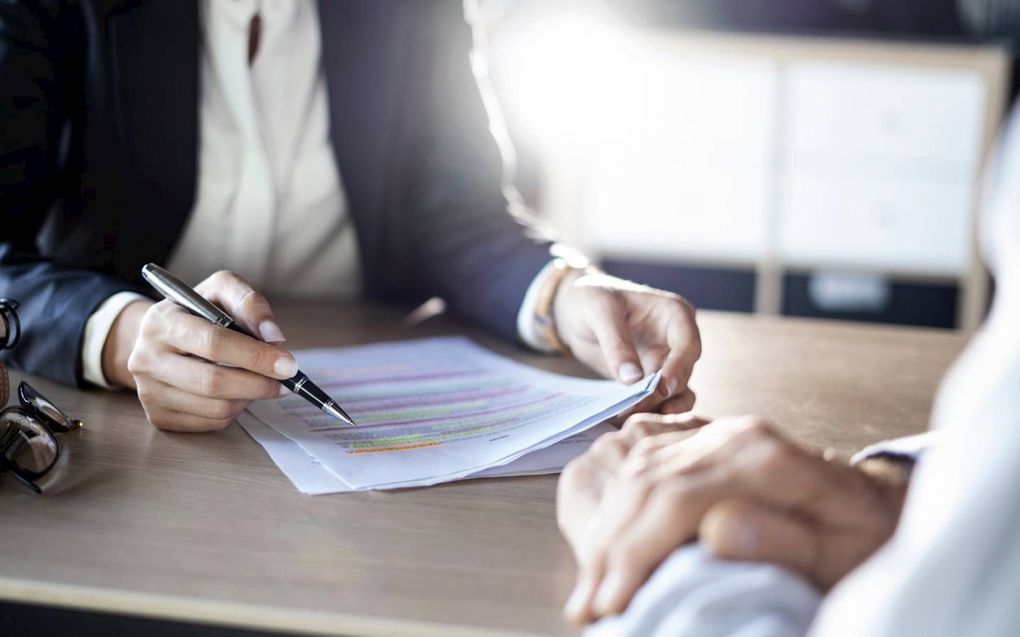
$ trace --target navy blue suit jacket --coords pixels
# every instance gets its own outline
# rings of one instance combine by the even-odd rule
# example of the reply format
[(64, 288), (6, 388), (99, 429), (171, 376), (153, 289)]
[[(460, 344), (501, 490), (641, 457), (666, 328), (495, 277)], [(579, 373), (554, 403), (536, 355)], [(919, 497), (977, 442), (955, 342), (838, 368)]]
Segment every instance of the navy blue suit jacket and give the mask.
[[(69, 383), (81, 383), (80, 350), (86, 318), (109, 296), (123, 290), (141, 290), (140, 269), (145, 262), (165, 262), (180, 236), (195, 199), (198, 126), (200, 35), (196, 0), (10, 0), (0, 3), (0, 295), (21, 301), (22, 343), (4, 357), (15, 366)], [(517, 313), (527, 286), (548, 259), (548, 243), (532, 238), (525, 225), (510, 215), (501, 185), (502, 163), (469, 62), (472, 34), (459, 0), (323, 0), (319, 6), (325, 74), (329, 97), (332, 141), (357, 230), (367, 295), (412, 302), (438, 294), (453, 312), (512, 338)]]

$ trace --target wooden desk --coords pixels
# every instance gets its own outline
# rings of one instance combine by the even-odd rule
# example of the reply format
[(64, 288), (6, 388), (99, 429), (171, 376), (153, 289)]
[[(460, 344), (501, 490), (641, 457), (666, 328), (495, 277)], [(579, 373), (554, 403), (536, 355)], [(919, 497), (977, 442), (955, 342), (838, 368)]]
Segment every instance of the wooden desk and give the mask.
[[(216, 624), (309, 632), (378, 635), (562, 635), (573, 633), (560, 619), (560, 608), (572, 584), (573, 564), (554, 522), (555, 476), (480, 480), (405, 491), (309, 497), (300, 495), (258, 446), (238, 426), (216, 434), (170, 434), (152, 429), (132, 395), (77, 391), (32, 378), (44, 393), (89, 426), (69, 437), (71, 455), (63, 480), (44, 496), (33, 496), (9, 478), (0, 480), (0, 599)], [(713, 415), (759, 411), (807, 441), (845, 453), (879, 438), (923, 430), (938, 378), (965, 342), (953, 333), (702, 313), (701, 318), (705, 354), (694, 375), (700, 413)], [(442, 318), (407, 328), (396, 311), (360, 306), (334, 308), (304, 304), (281, 308), (278, 317), (294, 348), (451, 333), (457, 326)], [(467, 330), (493, 348), (556, 371), (580, 372), (574, 363), (529, 354)]]

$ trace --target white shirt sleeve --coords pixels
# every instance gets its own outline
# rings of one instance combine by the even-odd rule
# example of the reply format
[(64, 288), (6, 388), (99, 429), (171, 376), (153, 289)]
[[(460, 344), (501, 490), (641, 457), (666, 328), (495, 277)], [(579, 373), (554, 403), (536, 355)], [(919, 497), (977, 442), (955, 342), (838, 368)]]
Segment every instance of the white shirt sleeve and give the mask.
[(897, 456), (904, 457), (916, 462), (931, 448), (936, 444), (940, 433), (936, 431), (927, 431), (919, 434), (886, 440), (870, 445), (856, 453), (851, 459), (851, 464), (857, 464), (867, 459), (882, 456)]
[(535, 320), (535, 312), (541, 290), (548, 279), (553, 273), (553, 264), (551, 260), (534, 278), (527, 290), (517, 316), (517, 328), (519, 339), (531, 348), (539, 352), (550, 353), (555, 352), (555, 347), (540, 335)]
[(606, 618), (586, 629), (583, 637), (801, 637), (807, 632), (822, 597), (806, 580), (785, 569), (774, 565), (714, 559), (696, 543), (678, 548), (655, 572), (637, 593), (623, 614)]
[(132, 292), (121, 292), (110, 297), (99, 306), (86, 322), (81, 353), (84, 379), (93, 384), (106, 389), (114, 388), (107, 381), (102, 369), (102, 352), (107, 338), (114, 322), (123, 310), (130, 304), (136, 301), (149, 299), (139, 294)]

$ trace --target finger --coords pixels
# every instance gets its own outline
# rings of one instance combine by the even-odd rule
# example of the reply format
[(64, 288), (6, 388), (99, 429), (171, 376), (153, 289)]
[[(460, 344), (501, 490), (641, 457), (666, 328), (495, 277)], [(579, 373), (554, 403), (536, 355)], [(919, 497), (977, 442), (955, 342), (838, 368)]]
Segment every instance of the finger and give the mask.
[(144, 405), (157, 406), (171, 411), (218, 420), (234, 417), (248, 405), (251, 401), (213, 398), (192, 394), (158, 381), (148, 379), (138, 386), (138, 395)]
[(662, 381), (660, 385), (660, 390), (664, 398), (672, 397), (678, 390), (685, 388), (690, 378), (695, 363), (701, 355), (701, 344), (699, 331), (693, 317), (693, 312), (689, 310), (688, 306), (684, 305), (683, 310), (674, 313), (667, 325), (666, 336), (669, 352), (662, 364)]
[[(653, 465), (656, 469), (656, 478), (666, 479), (670, 476), (681, 478), (694, 474), (719, 476), (717, 487), (733, 494), (741, 494), (777, 509), (789, 509), (812, 518), (840, 523), (848, 521), (848, 507), (868, 507), (867, 491), (855, 487), (854, 474), (843, 467), (825, 461), (818, 453), (798, 446), (787, 439), (766, 422), (754, 417), (720, 418), (702, 429), (693, 436), (677, 444), (664, 446), (654, 452)], [(642, 445), (654, 443), (654, 439), (649, 443), (638, 444), (632, 453), (637, 453)], [(843, 495), (834, 498), (835, 492)]]
[(700, 490), (724, 488), (733, 491), (752, 493), (756, 487), (746, 484), (750, 482), (761, 482), (771, 480), (768, 476), (752, 474), (757, 465), (746, 450), (740, 445), (723, 441), (713, 431), (715, 423), (695, 430), (659, 434), (636, 444), (628, 458), (625, 469), (630, 469), (630, 464), (647, 466), (650, 470), (647, 478), (654, 484), (665, 489)]
[(633, 408), (625, 412), (624, 416), (644, 412), (668, 414), (678, 414), (688, 412), (694, 407), (695, 395), (691, 390), (686, 389), (669, 399), (663, 400), (662, 395), (662, 381), (660, 380), (659, 390), (642, 400)]
[(578, 581), (564, 609), (567, 618), (577, 623), (586, 623), (596, 618), (593, 605), (604, 575), (608, 551), (615, 538), (641, 510), (651, 486), (649, 482), (631, 472), (622, 473), (622, 469), (614, 471), (604, 486), (602, 495), (588, 524), (574, 545), (575, 556), (579, 570)]
[(242, 369), (225, 367), (195, 358), (174, 354), (165, 354), (136, 361), (135, 368), (136, 375), (145, 376), (192, 394), (214, 398), (233, 400), (253, 400), (273, 398), (279, 396), (281, 384), (276, 380)]
[(644, 504), (628, 526), (620, 532), (605, 558), (605, 571), (592, 602), (591, 613), (598, 617), (622, 613), (637, 590), (648, 578), (654, 569), (674, 550), (695, 537), (697, 526), (710, 499), (710, 490), (699, 490), (687, 482), (674, 482), (649, 494)]
[(601, 497), (605, 483), (616, 471), (627, 455), (630, 445), (620, 432), (610, 432), (599, 437), (586, 452), (566, 465), (558, 482), (557, 499), (557, 518), (561, 529), (572, 547), (576, 549), (583, 530), (590, 522), (592, 515)]
[(681, 415), (675, 414), (639, 413), (633, 415), (627, 419), (620, 431), (624, 440), (632, 447), (640, 441), (659, 434), (699, 428), (709, 421), (686, 413)]
[(696, 401), (696, 396), (694, 392), (689, 389), (687, 389), (675, 397), (667, 400), (661, 403), (658, 407), (658, 411), (664, 414), (680, 414), (688, 412), (692, 410)]
[(642, 369), (647, 373), (652, 373), (661, 369), (664, 362), (669, 352), (668, 348), (664, 345), (652, 346), (643, 346), (639, 343), (636, 350), (639, 358)]
[[(566, 465), (561, 475), (558, 486), (558, 512), (573, 513), (579, 510), (585, 511), (583, 518), (586, 523), (590, 519), (590, 512), (601, 497), (604, 485), (611, 476), (615, 474), (626, 459), (632, 445), (638, 438), (638, 431), (650, 430), (641, 427), (640, 422), (627, 427), (627, 432), (615, 431), (603, 434), (596, 439), (589, 449)], [(576, 538), (576, 534), (572, 534), (570, 540)]]
[(248, 370), (260, 375), (278, 379), (292, 378), (297, 372), (298, 366), (293, 355), (275, 346), (219, 326), (184, 312), (166, 313), (165, 320), (166, 326), (163, 337), (163, 343), (179, 352), (188, 353), (206, 360)]
[(592, 613), (592, 602), (602, 575), (600, 566), (590, 565), (580, 569), (575, 587), (564, 606), (564, 615), (568, 620), (580, 625), (596, 619)]
[(775, 479), (770, 475), (763, 475), (770, 471), (783, 472), (783, 467), (762, 466), (761, 456), (775, 448), (781, 451), (789, 444), (778, 438), (767, 423), (763, 423), (752, 417), (719, 418), (698, 428), (694, 435), (679, 437), (664, 434), (642, 443), (635, 450), (635, 454), (642, 453), (649, 456), (658, 476), (677, 476), (695, 472), (712, 466), (725, 466), (734, 474), (727, 476), (728, 481), (735, 485), (750, 481), (755, 483)]
[(286, 341), (282, 331), (273, 319), (273, 314), (268, 300), (243, 278), (232, 272), (222, 271), (214, 274), (200, 284), (196, 290), (218, 305), (228, 314), (251, 333), (259, 335), (265, 342), (278, 343)]
[(639, 358), (629, 338), (623, 307), (616, 295), (608, 295), (603, 302), (599, 304), (590, 316), (590, 325), (597, 341), (607, 368), (621, 382), (630, 384), (640, 380), (644, 374), (640, 365)]
[(608, 432), (598, 437), (586, 453), (596, 459), (599, 464), (608, 470), (616, 470), (626, 457), (632, 444), (630, 439), (621, 432)]
[(627, 463), (645, 464), (654, 466), (668, 463), (672, 461), (676, 455), (683, 453), (688, 446), (697, 448), (697, 444), (686, 442), (699, 433), (700, 429), (711, 422), (707, 420), (689, 413), (683, 414), (657, 415), (660, 419), (660, 423), (668, 424), (662, 431), (642, 438), (634, 443), (628, 456)]
[(614, 424), (619, 425), (628, 418), (641, 413), (654, 413), (659, 411), (659, 406), (662, 402), (662, 396), (657, 392), (652, 392), (632, 407), (618, 416)]
[(770, 563), (785, 566), (814, 579), (819, 550), (818, 532), (807, 522), (784, 512), (747, 500), (725, 500), (713, 506), (706, 514), (700, 526), (699, 536), (703, 544), (713, 555), (724, 559)]
[(592, 513), (601, 495), (603, 486), (610, 474), (609, 470), (602, 467), (598, 461), (587, 455), (582, 455), (566, 465), (557, 483), (556, 510), (558, 526), (573, 551), (583, 530), (589, 522)]
[(622, 530), (626, 528), (639, 513), (654, 485), (646, 478), (651, 474), (650, 467), (628, 461), (626, 466), (615, 472), (604, 487), (602, 497), (598, 503), (587, 527), (578, 539), (575, 553), (580, 566), (590, 572), (598, 571), (597, 565), (604, 563), (609, 549)]
[(146, 411), (147, 418), (151, 424), (164, 431), (183, 432), (200, 432), (217, 431), (225, 429), (234, 422), (234, 418), (214, 419), (192, 414), (188, 414), (162, 408), (155, 408), (150, 411)]

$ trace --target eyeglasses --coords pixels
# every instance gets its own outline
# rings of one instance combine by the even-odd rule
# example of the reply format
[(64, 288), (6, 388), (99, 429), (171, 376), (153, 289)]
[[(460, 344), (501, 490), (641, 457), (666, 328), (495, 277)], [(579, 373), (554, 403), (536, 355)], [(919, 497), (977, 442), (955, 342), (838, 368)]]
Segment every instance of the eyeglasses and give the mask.
[(19, 305), (17, 301), (9, 299), (4, 299), (0, 298), (0, 350), (12, 348), (18, 342), (20, 335), (20, 321), (15, 311)]
[(11, 406), (0, 411), (0, 473), (9, 473), (25, 486), (37, 493), (42, 493), (42, 489), (36, 482), (52, 470), (56, 465), (61, 453), (61, 447), (55, 434), (69, 432), (84, 427), (81, 421), (72, 419), (31, 386), (22, 380), (18, 388), (19, 405)]

